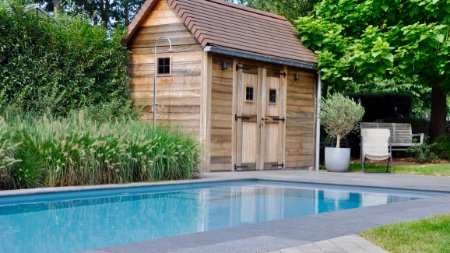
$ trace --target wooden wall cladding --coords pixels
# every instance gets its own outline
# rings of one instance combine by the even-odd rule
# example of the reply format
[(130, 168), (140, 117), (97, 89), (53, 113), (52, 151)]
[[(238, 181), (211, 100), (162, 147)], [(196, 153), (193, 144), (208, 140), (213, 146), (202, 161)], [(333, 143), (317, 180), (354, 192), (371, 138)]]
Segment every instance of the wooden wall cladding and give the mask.
[[(317, 76), (313, 73), (298, 69), (289, 68), (288, 73), (286, 115), (286, 154), (285, 156), (287, 168), (309, 168), (314, 167), (315, 143), (315, 99), (317, 80)], [(294, 80), (294, 73), (299, 74), (299, 80)]]
[[(233, 103), (233, 60), (230, 58), (221, 57), (214, 55), (212, 63), (211, 94), (211, 123), (210, 164), (210, 171), (217, 171), (230, 170), (232, 165), (232, 131), (233, 117), (232, 113)], [(229, 67), (223, 71), (221, 68), (221, 62), (226, 61)]]
[(144, 114), (143, 119), (151, 122), (153, 118), (153, 100), (154, 54), (154, 48), (156, 40), (163, 35), (172, 41), (173, 53), (169, 53), (168, 41), (164, 39), (158, 40), (157, 57), (169, 57), (171, 61), (171, 74), (167, 76), (157, 76), (157, 122), (165, 125), (176, 126), (181, 126), (198, 132), (200, 127), (200, 109), (201, 83), (203, 52), (201, 47), (190, 32), (186, 28), (182, 22), (170, 8), (165, 0), (160, 0), (155, 4), (154, 8), (145, 19), (128, 45), (132, 52), (128, 68), (130, 79), (130, 93), (136, 107), (143, 109)]

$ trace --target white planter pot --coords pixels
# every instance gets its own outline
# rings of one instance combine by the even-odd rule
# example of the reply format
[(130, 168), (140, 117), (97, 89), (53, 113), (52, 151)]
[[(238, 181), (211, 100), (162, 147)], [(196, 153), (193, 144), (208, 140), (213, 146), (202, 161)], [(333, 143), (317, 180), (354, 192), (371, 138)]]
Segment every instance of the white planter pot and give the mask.
[(332, 172), (344, 172), (348, 171), (349, 166), (350, 162), (350, 148), (340, 148), (326, 147), (325, 150), (325, 164), (327, 171)]

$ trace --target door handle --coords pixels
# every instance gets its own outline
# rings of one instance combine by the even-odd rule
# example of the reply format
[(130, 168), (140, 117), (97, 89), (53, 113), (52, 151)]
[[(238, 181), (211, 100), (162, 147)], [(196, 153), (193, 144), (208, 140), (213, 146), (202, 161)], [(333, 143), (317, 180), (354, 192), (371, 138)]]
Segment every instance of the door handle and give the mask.
[(266, 118), (261, 118), (261, 123), (259, 125), (260, 129), (263, 125), (264, 127), (264, 122), (270, 119)]

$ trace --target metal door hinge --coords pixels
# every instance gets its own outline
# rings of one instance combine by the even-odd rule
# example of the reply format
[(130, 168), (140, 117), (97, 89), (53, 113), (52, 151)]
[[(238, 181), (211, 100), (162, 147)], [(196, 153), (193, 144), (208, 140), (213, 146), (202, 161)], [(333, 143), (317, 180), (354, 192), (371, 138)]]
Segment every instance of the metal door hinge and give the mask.
[(277, 117), (273, 117), (273, 120), (280, 121), (282, 121), (284, 123), (285, 122), (285, 118), (283, 117), (281, 118)]
[(249, 120), (251, 118), (248, 116), (237, 116), (237, 114), (235, 114), (235, 121), (237, 121), (239, 119), (245, 120)]
[(272, 167), (279, 167), (284, 168), (284, 163), (280, 163), (282, 164), (271, 164)]
[(244, 65), (240, 64), (236, 64), (236, 71), (238, 71), (240, 69), (246, 70), (250, 70), (250, 67), (245, 67)]
[(246, 165), (243, 165), (237, 166), (237, 164), (234, 164), (234, 170), (236, 170), (240, 168), (247, 168), (250, 166)]

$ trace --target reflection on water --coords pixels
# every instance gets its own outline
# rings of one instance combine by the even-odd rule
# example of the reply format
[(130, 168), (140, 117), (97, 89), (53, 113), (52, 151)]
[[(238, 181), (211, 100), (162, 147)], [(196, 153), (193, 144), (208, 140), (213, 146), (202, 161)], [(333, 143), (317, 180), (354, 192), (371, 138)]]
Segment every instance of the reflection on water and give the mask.
[(132, 195), (125, 195), (88, 199), (4, 206), (0, 206), (0, 252), (12, 253), (17, 252), (56, 252), (60, 253), (73, 252), (152, 239), (242, 225), (352, 208), (389, 203), (411, 199), (410, 197), (390, 196), (371, 193), (352, 193), (344, 191), (311, 189), (287, 186), (264, 185), (260, 183), (246, 186), (221, 186), (212, 188), (180, 190)]

